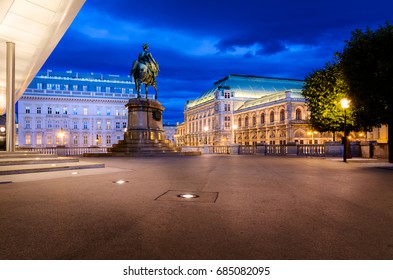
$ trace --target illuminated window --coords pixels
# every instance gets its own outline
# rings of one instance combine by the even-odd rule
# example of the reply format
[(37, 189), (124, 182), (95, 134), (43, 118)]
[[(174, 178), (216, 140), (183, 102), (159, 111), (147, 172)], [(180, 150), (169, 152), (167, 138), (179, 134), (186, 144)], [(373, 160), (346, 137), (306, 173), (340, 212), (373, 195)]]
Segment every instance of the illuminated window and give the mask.
[(36, 136), (36, 144), (38, 145), (42, 145), (42, 136), (43, 135), (39, 134), (37, 135)]
[(101, 121), (97, 121), (97, 129), (102, 129), (101, 125)]
[(87, 108), (83, 108), (83, 113), (84, 115), (88, 115), (88, 109)]
[(47, 135), (47, 144), (50, 145), (52, 144), (52, 135)]
[(112, 129), (111, 128), (111, 122), (109, 121), (107, 121), (106, 128), (108, 130)]
[(30, 145), (31, 143), (31, 136), (30, 135), (26, 135), (25, 138), (25, 143), (26, 145)]
[(75, 136), (73, 138), (73, 144), (76, 145), (78, 144), (78, 138), (79, 137)]

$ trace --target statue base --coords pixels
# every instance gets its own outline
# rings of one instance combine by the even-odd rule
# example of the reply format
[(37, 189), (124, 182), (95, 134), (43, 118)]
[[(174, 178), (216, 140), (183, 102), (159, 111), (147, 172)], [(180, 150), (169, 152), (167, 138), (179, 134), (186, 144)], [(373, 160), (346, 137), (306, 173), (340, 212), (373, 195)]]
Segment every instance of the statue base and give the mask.
[(178, 153), (174, 145), (168, 140), (166, 140), (165, 134), (162, 123), (162, 113), (165, 109), (159, 101), (142, 98), (132, 98), (126, 105), (128, 112), (128, 125), (127, 129), (124, 133), (124, 139), (113, 145), (106, 154), (88, 154), (85, 156), (153, 156), (182, 155), (182, 153)]

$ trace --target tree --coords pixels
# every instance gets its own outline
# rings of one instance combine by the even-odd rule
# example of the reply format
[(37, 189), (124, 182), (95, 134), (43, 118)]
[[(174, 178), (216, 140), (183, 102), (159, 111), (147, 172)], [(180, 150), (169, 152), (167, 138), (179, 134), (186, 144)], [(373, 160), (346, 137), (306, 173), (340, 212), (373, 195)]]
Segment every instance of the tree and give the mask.
[[(341, 64), (337, 61), (331, 63), (327, 63), (322, 69), (314, 70), (313, 72), (306, 76), (302, 92), (306, 99), (306, 104), (310, 112), (310, 124), (313, 130), (314, 129), (321, 132), (329, 132), (344, 131), (344, 111), (341, 107), (340, 101), (348, 95), (348, 86), (343, 77)], [(346, 111), (347, 117), (347, 125), (348, 131), (359, 129), (354, 120), (354, 109), (351, 108)]]
[(393, 50), (393, 26), (387, 22), (384, 26), (380, 26), (374, 31), (368, 28), (364, 31), (358, 29), (353, 32), (350, 40), (346, 42), (343, 52), (340, 56), (343, 68), (343, 73), (349, 86), (349, 97), (353, 102), (352, 106), (356, 107), (358, 111), (357, 120), (364, 126), (368, 128), (384, 124), (388, 124), (388, 134), (389, 162), (393, 162)]

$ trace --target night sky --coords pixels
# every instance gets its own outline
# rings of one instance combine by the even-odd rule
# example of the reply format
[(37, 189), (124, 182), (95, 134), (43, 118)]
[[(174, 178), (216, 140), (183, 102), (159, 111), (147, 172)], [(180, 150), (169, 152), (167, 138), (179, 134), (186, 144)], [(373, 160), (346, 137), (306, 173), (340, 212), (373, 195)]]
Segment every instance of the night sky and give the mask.
[(186, 100), (194, 99), (213, 86), (214, 82), (230, 74), (244, 74), (261, 76), (302, 79), (314, 69), (322, 67), (326, 62), (332, 60), (335, 52), (341, 52), (346, 40), (350, 39), (351, 31), (358, 28), (363, 30), (368, 26), (373, 29), (393, 18), (393, 1), (389, 0), (339, 0), (322, 1), (318, 0), (245, 0), (240, 1), (228, 0), (156, 0), (142, 1), (120, 0), (87, 0), (74, 21), (42, 69), (51, 69), (57, 71), (71, 70), (80, 72), (128, 75), (133, 61), (137, 59), (142, 44), (146, 42), (150, 45), (150, 51), (161, 67), (157, 80), (159, 91), (159, 99), (167, 110), (163, 113), (164, 123), (183, 122), (183, 109)]

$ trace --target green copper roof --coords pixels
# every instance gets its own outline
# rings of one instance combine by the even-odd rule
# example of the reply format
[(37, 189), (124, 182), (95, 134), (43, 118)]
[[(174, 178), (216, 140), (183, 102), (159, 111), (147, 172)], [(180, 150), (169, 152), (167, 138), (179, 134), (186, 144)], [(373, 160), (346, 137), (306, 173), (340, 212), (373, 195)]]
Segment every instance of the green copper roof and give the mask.
[(290, 91), (285, 91), (272, 94), (248, 101), (245, 102), (241, 107), (237, 109), (237, 111), (247, 109), (252, 107), (259, 106), (270, 103), (284, 100), (287, 98), (296, 99), (300, 99), (304, 100), (304, 96), (303, 96), (301, 91), (299, 90), (288, 90)]
[(214, 93), (218, 90), (223, 88), (235, 92), (235, 98), (251, 98), (253, 99), (272, 94), (289, 90), (301, 90), (303, 86), (303, 81), (291, 79), (273, 78), (245, 75), (232, 74), (214, 83), (214, 87), (213, 87), (194, 100), (188, 103), (189, 108), (206, 102), (214, 99)]

